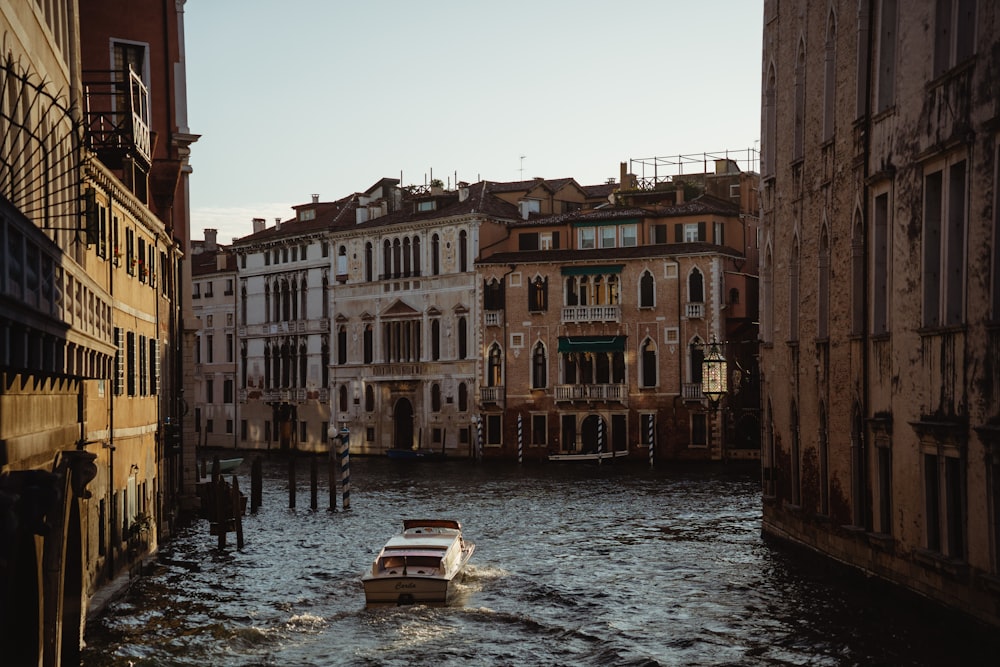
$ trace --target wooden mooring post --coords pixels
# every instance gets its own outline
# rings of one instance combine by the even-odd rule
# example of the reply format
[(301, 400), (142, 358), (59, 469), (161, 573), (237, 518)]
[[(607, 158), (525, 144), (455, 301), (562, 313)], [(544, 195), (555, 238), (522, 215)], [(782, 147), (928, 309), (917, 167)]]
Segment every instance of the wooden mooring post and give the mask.
[(295, 459), (295, 452), (293, 451), (289, 453), (288, 466), (288, 479), (289, 501), (289, 508), (293, 510), (296, 506), (296, 482)]
[(262, 459), (258, 455), (254, 460), (251, 466), (251, 512), (254, 513), (262, 506)]
[(337, 460), (333, 449), (331, 446), (328, 456), (328, 470), (329, 492), (329, 510), (334, 512), (337, 508)]
[(310, 508), (315, 511), (318, 507), (318, 463), (316, 455), (312, 455), (310, 458)]
[(232, 479), (232, 492), (230, 508), (232, 512), (235, 531), (237, 539), (237, 548), (241, 550), (244, 546), (244, 538), (242, 522), (242, 498), (237, 477), (234, 475)]

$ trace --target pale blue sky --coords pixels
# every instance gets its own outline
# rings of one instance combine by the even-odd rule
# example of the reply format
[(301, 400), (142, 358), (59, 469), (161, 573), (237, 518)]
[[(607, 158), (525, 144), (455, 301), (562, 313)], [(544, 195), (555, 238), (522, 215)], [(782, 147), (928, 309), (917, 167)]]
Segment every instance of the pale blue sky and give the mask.
[(262, 0), (188, 0), (185, 8), (189, 127), (202, 138), (192, 147), (192, 237), (201, 239), (204, 227), (218, 228), (220, 243), (251, 232), (251, 217), (292, 217), (291, 206), (309, 201), (313, 192), (326, 202), (366, 188), (382, 177), (403, 177), (404, 184), (424, 183), (431, 175), (444, 181), (507, 180), (572, 177), (587, 185), (619, 177), (619, 162), (658, 156), (756, 148), (760, 129), (762, 0), (631, 0), (624, 2), (581, 0), (434, 1)]

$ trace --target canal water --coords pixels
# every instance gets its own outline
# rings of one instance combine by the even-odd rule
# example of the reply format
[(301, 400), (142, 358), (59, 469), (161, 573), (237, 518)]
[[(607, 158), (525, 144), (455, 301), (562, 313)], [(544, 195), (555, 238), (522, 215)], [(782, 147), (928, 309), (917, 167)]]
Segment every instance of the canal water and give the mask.
[[(264, 463), (263, 508), (244, 519), (245, 547), (220, 551), (204, 520), (184, 530), (162, 550), (154, 568), (87, 630), (83, 664), (89, 667), (112, 665), (272, 665), (284, 667), (326, 665), (951, 665), (993, 664), (1000, 651), (998, 634), (807, 554), (761, 538), (759, 469), (751, 465), (679, 466), (536, 464), (523, 466), (469, 462), (419, 463), (352, 458), (351, 510), (329, 512), (327, 489), (321, 485), (319, 511), (310, 510), (308, 465), (299, 461), (297, 509), (289, 509), (287, 469), (279, 460)], [(458, 518), (477, 547), (456, 606), (366, 608), (360, 578), (385, 540), (401, 528), (403, 518)], [(248, 461), (237, 471), (243, 491), (250, 490)]]

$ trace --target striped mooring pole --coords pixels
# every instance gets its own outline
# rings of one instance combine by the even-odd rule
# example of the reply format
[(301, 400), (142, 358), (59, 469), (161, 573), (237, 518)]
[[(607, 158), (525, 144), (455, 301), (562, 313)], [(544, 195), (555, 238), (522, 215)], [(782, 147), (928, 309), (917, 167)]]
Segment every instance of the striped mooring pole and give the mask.
[(346, 426), (341, 429), (340, 459), (341, 467), (342, 507), (344, 511), (350, 509), (350, 472), (349, 449), (349, 431)]
[(603, 443), (604, 433), (604, 422), (603, 418), (599, 416), (597, 439), (598, 465), (602, 464)]
[(518, 452), (518, 462), (520, 465), (523, 461), (523, 435), (522, 416), (519, 412), (517, 419)]
[(648, 418), (648, 436), (649, 458), (649, 464), (651, 468), (654, 466), (655, 433), (655, 415), (649, 413)]
[(481, 461), (483, 457), (483, 427), (482, 416), (480, 413), (477, 417), (477, 435), (478, 455), (478, 459)]

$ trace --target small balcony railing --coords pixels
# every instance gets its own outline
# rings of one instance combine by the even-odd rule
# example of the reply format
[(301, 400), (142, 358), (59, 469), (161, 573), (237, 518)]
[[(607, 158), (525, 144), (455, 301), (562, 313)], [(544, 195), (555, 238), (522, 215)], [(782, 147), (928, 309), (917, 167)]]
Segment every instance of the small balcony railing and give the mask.
[(484, 322), (486, 326), (500, 326), (502, 320), (501, 316), (503, 311), (485, 311), (484, 316)]
[(626, 384), (574, 384), (570, 385), (556, 385), (554, 393), (556, 401), (606, 401), (625, 402), (628, 393)]
[(480, 387), (480, 398), (482, 403), (496, 403), (500, 402), (504, 394), (504, 386), (500, 385), (498, 386), (494, 386)]
[(372, 375), (376, 377), (413, 377), (421, 375), (423, 366), (421, 363), (380, 363), (370, 366)]
[(571, 322), (619, 322), (621, 319), (621, 307), (618, 305), (594, 305), (590, 306), (567, 306), (562, 308), (562, 322), (566, 323)]
[(684, 400), (693, 401), (691, 400), (700, 401), (704, 398), (702, 383), (684, 383), (682, 386), (682, 393)]
[(700, 319), (704, 317), (704, 303), (687, 303), (685, 311), (687, 319)]

